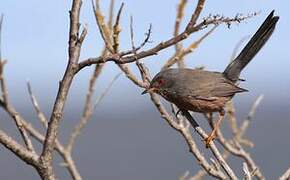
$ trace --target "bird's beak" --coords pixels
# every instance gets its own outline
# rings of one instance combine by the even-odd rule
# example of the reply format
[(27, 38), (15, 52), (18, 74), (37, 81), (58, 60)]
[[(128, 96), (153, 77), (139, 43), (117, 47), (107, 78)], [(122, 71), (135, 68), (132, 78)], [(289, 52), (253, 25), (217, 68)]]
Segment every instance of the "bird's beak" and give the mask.
[(151, 88), (144, 90), (141, 94), (143, 95), (149, 93), (154, 92), (155, 88)]

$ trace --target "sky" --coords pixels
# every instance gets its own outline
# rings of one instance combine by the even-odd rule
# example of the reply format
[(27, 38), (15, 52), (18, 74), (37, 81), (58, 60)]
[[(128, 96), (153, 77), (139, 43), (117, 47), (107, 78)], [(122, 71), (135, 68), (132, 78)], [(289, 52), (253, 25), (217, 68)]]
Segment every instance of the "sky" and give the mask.
[[(244, 118), (252, 102), (262, 93), (265, 97), (257, 113), (257, 120), (248, 131), (258, 145), (251, 151), (266, 170), (265, 172), (270, 178), (275, 178), (290, 166), (290, 158), (285, 158), (286, 153), (290, 148), (290, 143), (282, 139), (288, 136), (290, 100), (289, 90), (290, 74), (289, 70), (290, 62), (289, 39), (290, 25), (290, 17), (289, 13), (290, 1), (276, 0), (261, 1), (255, 0), (231, 1), (221, 0), (207, 2), (200, 17), (205, 17), (209, 14), (220, 14), (231, 17), (239, 13), (246, 14), (259, 11), (259, 15), (237, 25), (233, 25), (230, 29), (223, 25), (219, 26), (192, 54), (186, 57), (185, 63), (192, 68), (203, 65), (208, 70), (223, 71), (229, 61), (233, 50), (237, 43), (243, 38), (253, 34), (268, 14), (274, 9), (276, 15), (281, 16), (276, 29), (272, 37), (261, 51), (242, 73), (242, 78), (248, 80), (240, 85), (251, 91), (235, 97), (239, 117)], [(88, 179), (110, 179), (118, 177), (122, 179), (175, 179), (187, 169), (193, 174), (197, 169), (195, 162), (181, 138), (160, 118), (147, 96), (141, 96), (142, 89), (136, 87), (122, 75), (95, 113), (93, 120), (77, 145), (76, 152), (82, 175)], [(17, 110), (37, 125), (26, 88), (26, 82), (30, 81), (42, 108), (48, 116), (51, 110), (57, 90), (58, 82), (62, 77), (67, 61), (67, 53), (70, 1), (61, 1), (57, 0), (45, 1), (32, 0), (28, 1), (2, 0), (0, 4), (0, 13), (4, 13), (4, 20), (2, 38), (2, 57), (8, 61), (5, 71), (10, 97)], [(136, 44), (141, 43), (150, 23), (153, 25), (151, 41), (145, 48), (149, 48), (171, 37), (176, 13), (177, 0), (163, 1), (138, 1), (128, 0), (120, 1), (116, 0), (116, 7), (120, 7), (120, 3), (125, 2), (124, 13), (121, 19), (122, 28), (121, 37), (121, 50), (130, 49), (129, 20), (133, 15)], [(72, 86), (65, 112), (65, 119), (62, 125), (61, 139), (66, 140), (71, 128), (80, 116), (90, 74), (93, 69), (87, 68), (78, 74)], [(81, 60), (99, 55), (103, 47), (103, 43), (97, 28), (92, 10), (91, 1), (84, 0), (81, 16), (82, 25), (87, 24), (89, 29), (87, 37), (84, 42), (81, 54)], [(26, 177), (30, 179), (37, 179), (37, 175), (28, 173), (35, 171), (29, 168), (22, 171), (18, 174), (13, 173), (15, 166), (26, 167), (2, 146), (0, 155), (0, 165), (5, 162), (7, 167), (0, 175), (1, 179)], [(114, 76), (120, 72), (114, 64), (110, 63), (106, 66), (96, 85), (96, 97), (104, 90)], [(142, 60), (150, 69), (152, 75), (158, 72), (165, 61), (175, 51), (171, 48), (157, 55)], [(7, 130), (13, 135), (13, 128), (4, 112), (1, 112), (0, 127)], [(195, 6), (196, 1), (189, 0), (182, 27), (186, 25)], [(184, 44), (190, 44), (206, 31), (191, 36)], [(105, 12), (108, 8), (108, 1), (100, 1), (101, 7)], [(68, 179), (67, 175), (59, 171), (61, 179)], [(97, 156), (93, 158), (85, 155), (96, 152)], [(95, 165), (97, 170), (83, 168), (89, 166)], [(280, 164), (274, 169), (270, 164), (274, 162)], [(96, 143), (89, 140), (91, 136), (95, 137)], [(149, 115), (140, 118), (139, 113)], [(273, 146), (282, 148), (274, 151)], [(263, 138), (267, 133), (267, 139)]]

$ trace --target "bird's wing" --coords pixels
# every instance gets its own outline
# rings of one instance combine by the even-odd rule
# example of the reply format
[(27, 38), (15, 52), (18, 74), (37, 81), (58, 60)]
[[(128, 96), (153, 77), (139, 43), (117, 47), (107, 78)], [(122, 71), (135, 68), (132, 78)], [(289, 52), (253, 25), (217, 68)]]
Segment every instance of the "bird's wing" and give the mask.
[(193, 97), (197, 99), (209, 100), (215, 100), (217, 96), (218, 97), (223, 97), (232, 96), (237, 93), (247, 91), (247, 90), (241, 88), (236, 85), (229, 80), (224, 77), (221, 73), (216, 73), (205, 71), (201, 71), (203, 72), (198, 72), (198, 74), (193, 74), (192, 77), (194, 78), (187, 78), (186, 82), (183, 82), (184, 77), (175, 83), (179, 83), (179, 85), (175, 87), (179, 87), (177, 90), (176, 88), (177, 94), (182, 94), (182, 96), (184, 96)]

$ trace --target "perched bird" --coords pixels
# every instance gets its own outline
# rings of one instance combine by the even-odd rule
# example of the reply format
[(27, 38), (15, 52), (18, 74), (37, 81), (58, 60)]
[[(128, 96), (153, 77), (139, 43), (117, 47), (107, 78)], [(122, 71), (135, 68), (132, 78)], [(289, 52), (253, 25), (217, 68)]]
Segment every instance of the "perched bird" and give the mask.
[(160, 72), (153, 78), (148, 89), (145, 90), (142, 94), (149, 92), (153, 92), (160, 95), (170, 102), (174, 103), (180, 110), (186, 112), (190, 111), (204, 113), (209, 113), (218, 112), (218, 118), (213, 130), (205, 140), (207, 147), (215, 136), (217, 130), (225, 114), (224, 108), (226, 103), (237, 93), (244, 92), (248, 90), (239, 87), (236, 83), (239, 79), (240, 73), (264, 45), (272, 34), (279, 19), (279, 17), (274, 15), (274, 9), (268, 16), (260, 27), (240, 53), (226, 68), (223, 73), (202, 70), (183, 68), (177, 68), (167, 69)]

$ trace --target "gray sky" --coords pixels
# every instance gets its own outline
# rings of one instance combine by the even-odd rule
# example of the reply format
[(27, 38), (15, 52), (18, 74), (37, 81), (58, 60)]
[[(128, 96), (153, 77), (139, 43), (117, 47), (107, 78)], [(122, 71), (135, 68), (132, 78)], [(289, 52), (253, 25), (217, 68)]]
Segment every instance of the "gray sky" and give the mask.
[[(227, 16), (234, 16), (239, 13), (261, 12), (258, 16), (234, 26), (230, 29), (222, 25), (192, 54), (186, 58), (186, 64), (190, 67), (205, 65), (208, 70), (222, 71), (229, 61), (232, 51), (239, 40), (244, 37), (253, 34), (270, 11), (276, 9), (275, 14), (281, 16), (276, 29), (271, 39), (245, 70), (241, 76), (248, 80), (240, 85), (251, 91), (235, 98), (240, 119), (245, 117), (250, 105), (259, 94), (265, 94), (265, 99), (257, 113), (257, 117), (249, 130), (249, 134), (256, 143), (255, 148), (249, 151), (255, 155), (255, 159), (265, 173), (271, 179), (275, 178), (285, 170), (290, 164), (290, 159), (287, 155), (290, 149), (290, 142), (286, 140), (289, 136), (290, 98), (289, 94), (290, 66), (289, 36), (290, 28), (289, 24), (290, 20), (289, 11), (290, 1), (276, 0), (261, 1), (255, 0), (231, 1), (222, 0), (218, 1), (208, 1), (201, 16), (218, 13)], [(183, 139), (168, 126), (152, 106), (147, 96), (140, 96), (141, 90), (133, 85), (125, 77), (121, 77), (114, 85), (111, 92), (96, 111), (93, 120), (81, 137), (76, 147), (75, 158), (83, 176), (87, 179), (174, 179), (188, 169), (192, 174), (198, 169), (194, 159), (189, 153)], [(58, 83), (64, 71), (67, 59), (68, 23), (68, 11), (72, 2), (55, 0), (45, 1), (32, 0), (28, 1), (2, 0), (0, 4), (0, 13), (4, 13), (5, 17), (3, 30), (2, 55), (8, 62), (5, 71), (11, 98), (15, 106), (28, 120), (37, 125), (27, 93), (25, 82), (29, 79), (44, 111), (49, 114), (56, 94)], [(133, 14), (136, 44), (142, 41), (150, 23), (153, 25), (152, 42), (144, 48), (148, 48), (172, 36), (177, 1), (155, 1), (151, 0), (141, 1), (125, 0), (125, 7), (122, 19), (121, 49), (130, 48), (129, 31), (129, 17)], [(87, 68), (78, 75), (72, 87), (66, 109), (65, 120), (62, 124), (62, 131), (61, 136), (65, 140), (73, 125), (79, 118), (91, 69)], [(98, 56), (103, 45), (97, 29), (92, 11), (91, 2), (84, 0), (81, 18), (81, 22), (89, 26), (89, 33), (84, 43), (81, 59)], [(0, 179), (37, 179), (35, 172), (17, 159), (1, 146), (0, 151)], [(150, 67), (152, 74), (158, 73), (163, 62), (173, 53), (173, 49), (169, 49), (154, 57), (145, 58), (144, 62)], [(105, 69), (97, 84), (97, 94), (101, 92), (109, 82), (119, 71), (113, 64), (108, 64)], [(1, 111), (1, 128), (7, 128), (13, 135), (13, 126)], [(189, 1), (185, 17), (184, 26), (188, 19), (195, 5), (195, 1)], [(193, 36), (183, 43), (188, 44), (198, 38), (202, 33)], [(100, 1), (104, 10), (108, 8), (108, 1)], [(67, 175), (60, 172), (60, 179), (67, 179)], [(234, 162), (235, 168), (242, 165)], [(95, 151), (98, 156), (90, 157)], [(117, 1), (117, 8), (122, 1)], [(140, 119), (140, 113), (145, 115)], [(16, 174), (16, 170), (21, 171)]]

